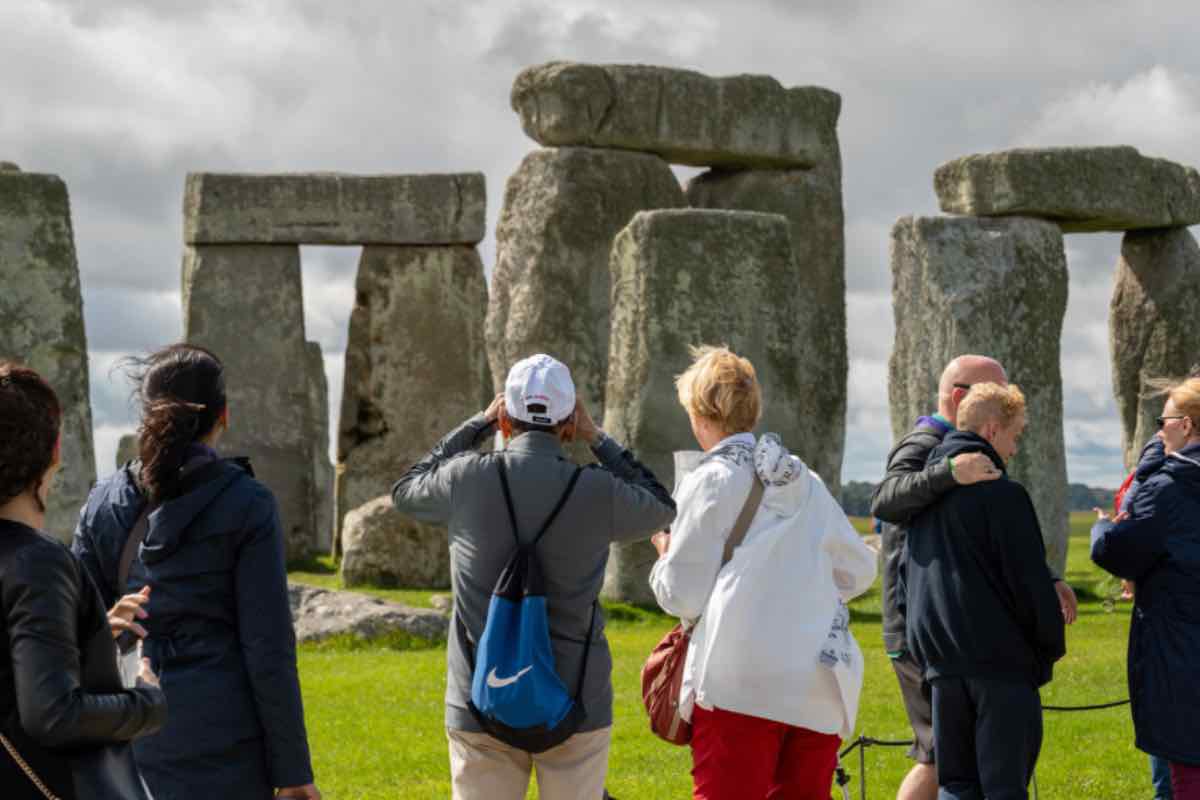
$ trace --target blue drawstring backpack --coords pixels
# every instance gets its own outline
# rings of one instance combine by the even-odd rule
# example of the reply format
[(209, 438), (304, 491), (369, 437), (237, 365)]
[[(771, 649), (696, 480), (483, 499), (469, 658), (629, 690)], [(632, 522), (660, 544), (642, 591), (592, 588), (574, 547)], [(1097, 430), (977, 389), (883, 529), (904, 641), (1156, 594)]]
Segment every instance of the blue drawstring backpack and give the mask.
[(550, 640), (544, 583), (536, 548), (568, 500), (582, 471), (577, 467), (559, 501), (532, 541), (524, 546), (520, 541), (503, 455), (498, 460), (500, 480), (517, 549), (497, 580), (488, 608), (484, 632), (477, 642), (469, 709), (485, 732), (509, 745), (531, 753), (540, 753), (561, 743), (578, 730), (586, 716), (581, 697), (596, 615), (594, 605), (577, 686), (573, 697), (558, 676)]

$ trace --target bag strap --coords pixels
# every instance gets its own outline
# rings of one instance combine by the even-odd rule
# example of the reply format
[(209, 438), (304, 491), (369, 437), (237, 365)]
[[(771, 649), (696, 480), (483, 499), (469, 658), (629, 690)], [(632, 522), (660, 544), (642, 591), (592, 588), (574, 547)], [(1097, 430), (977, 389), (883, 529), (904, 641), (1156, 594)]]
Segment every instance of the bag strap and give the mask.
[(119, 562), (117, 577), (117, 599), (124, 595), (133, 561), (148, 532), (148, 517), (156, 507), (147, 501), (142, 511), (126, 539)]
[[(583, 469), (577, 465), (564, 491), (556, 504), (532, 541), (531, 546), (537, 544), (545, 535), (563, 508), (572, 493)], [(505, 460), (501, 455), (498, 465), (501, 484), (513, 534), (518, 547), (521, 546), (515, 512), (507, 477), (507, 470)]]
[(722, 561), (722, 567), (730, 561), (736, 548), (742, 543), (760, 504), (766, 488), (755, 471), (752, 477), (752, 485), (748, 496), (741, 510), (730, 535), (725, 544)]
[(47, 800), (60, 800), (60, 798), (51, 791), (47, 785), (43, 783), (32, 768), (20, 755), (8, 738), (0, 733), (0, 743), (27, 777)]
[(588, 663), (599, 603), (599, 598), (592, 604), (592, 613), (587, 635), (582, 656), (581, 666), (576, 688), (575, 699), (576, 704), (582, 706), (581, 700), (583, 692)]

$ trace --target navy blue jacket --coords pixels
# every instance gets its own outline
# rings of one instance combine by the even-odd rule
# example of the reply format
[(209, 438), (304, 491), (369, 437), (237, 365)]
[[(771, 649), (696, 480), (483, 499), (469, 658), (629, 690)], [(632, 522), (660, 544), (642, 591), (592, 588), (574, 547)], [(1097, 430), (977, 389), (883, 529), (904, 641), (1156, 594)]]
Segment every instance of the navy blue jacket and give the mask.
[(1128, 653), (1128, 678), (1137, 747), (1155, 756), (1200, 767), (1200, 668), (1200, 443), (1165, 457), (1147, 447), (1135, 479), (1140, 483), (1127, 507), (1129, 518), (1117, 524), (1102, 519), (1092, 530), (1092, 559), (1097, 565), (1116, 576), (1137, 582)]
[(159, 676), (169, 707), (169, 720), (160, 734), (139, 740), (134, 753), (156, 800), (201, 796), (233, 800), (270, 797), (271, 788), (306, 784), (313, 780), (296, 665), (295, 638), (288, 601), (283, 535), (275, 499), (244, 462), (225, 460), (205, 472), (206, 479), (180, 496), (168, 500), (150, 514), (148, 531), (125, 587), (116, 586), (119, 560), (125, 543), (146, 502), (128, 465), (95, 485), (81, 514), (73, 546), (110, 606), (123, 594), (151, 585), (144, 650)]
[[(1025, 488), (1005, 475), (1001, 479), (953, 488), (911, 522), (907, 539), (906, 584), (908, 642), (918, 660), (926, 666), (926, 678), (949, 677), (988, 678), (1026, 682), (1037, 687), (1051, 680), (1053, 663), (1065, 654), (1064, 621), (1051, 574), (1045, 562), (1045, 548), (1036, 512)], [(1005, 464), (987, 441), (973, 433), (954, 430), (929, 455), (930, 462), (968, 452), (983, 452), (1002, 471)]]

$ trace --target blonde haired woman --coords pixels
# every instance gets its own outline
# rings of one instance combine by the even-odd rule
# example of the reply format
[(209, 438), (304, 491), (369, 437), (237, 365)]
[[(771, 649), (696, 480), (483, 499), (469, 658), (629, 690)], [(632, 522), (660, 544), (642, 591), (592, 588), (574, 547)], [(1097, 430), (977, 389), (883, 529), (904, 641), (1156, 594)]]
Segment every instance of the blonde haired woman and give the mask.
[(1165, 459), (1144, 459), (1136, 474), (1137, 489), (1121, 514), (1110, 520), (1102, 511), (1092, 531), (1092, 561), (1118, 577), (1136, 582), (1135, 607), (1130, 629), (1128, 676), (1137, 748), (1169, 762), (1174, 800), (1200, 799), (1200, 686), (1193, 678), (1200, 663), (1200, 527), (1200, 377), (1176, 383), (1157, 383), (1167, 395), (1162, 415), (1157, 421)]
[[(701, 800), (777, 798), (827, 800), (839, 743), (853, 731), (863, 672), (862, 655), (849, 632), (846, 602), (866, 590), (875, 579), (876, 561), (819, 478), (770, 433), (756, 440), (752, 432), (761, 414), (762, 396), (752, 363), (725, 348), (704, 347), (693, 350), (694, 362), (676, 381), (679, 396), (705, 458), (678, 486), (678, 516), (670, 534), (660, 533), (653, 538), (660, 555), (649, 580), (658, 602), (667, 612), (690, 622), (700, 618), (692, 633), (681, 696), (681, 713), (693, 723), (694, 797)], [(744, 538), (723, 567), (722, 551), (755, 480), (764, 483), (764, 496)]]

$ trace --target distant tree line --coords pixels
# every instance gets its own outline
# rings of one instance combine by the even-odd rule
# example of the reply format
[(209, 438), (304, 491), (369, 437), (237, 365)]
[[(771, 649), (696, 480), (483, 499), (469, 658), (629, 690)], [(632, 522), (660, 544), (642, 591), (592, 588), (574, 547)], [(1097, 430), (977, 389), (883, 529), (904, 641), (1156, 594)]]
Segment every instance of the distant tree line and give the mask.
[[(1088, 511), (1097, 506), (1107, 510), (1112, 508), (1114, 493), (1113, 489), (1091, 487), (1077, 483), (1069, 483), (1068, 488), (1067, 502), (1069, 511)], [(851, 516), (871, 516), (870, 506), (872, 495), (877, 484), (860, 481), (852, 481), (842, 485), (842, 505), (846, 513)]]

